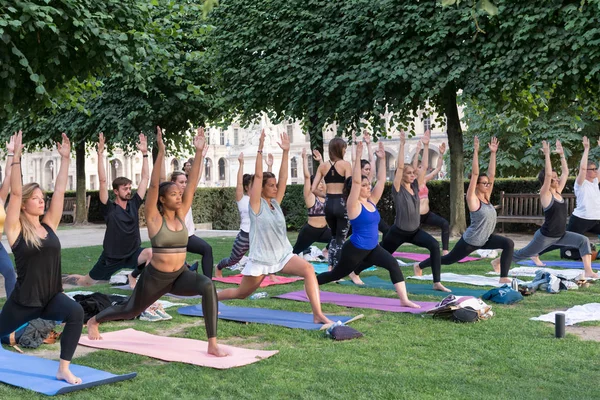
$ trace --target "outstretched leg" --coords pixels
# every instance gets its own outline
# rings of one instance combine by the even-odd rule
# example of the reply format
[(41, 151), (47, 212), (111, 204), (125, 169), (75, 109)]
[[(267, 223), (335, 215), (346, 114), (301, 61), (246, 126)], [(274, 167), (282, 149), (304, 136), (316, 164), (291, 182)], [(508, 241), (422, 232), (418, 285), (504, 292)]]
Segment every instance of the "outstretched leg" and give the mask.
[(233, 245), (230, 257), (222, 259), (218, 264), (216, 268), (215, 275), (218, 277), (222, 277), (222, 269), (236, 264), (242, 259), (244, 255), (249, 249), (249, 234), (246, 232), (240, 230), (237, 235)]

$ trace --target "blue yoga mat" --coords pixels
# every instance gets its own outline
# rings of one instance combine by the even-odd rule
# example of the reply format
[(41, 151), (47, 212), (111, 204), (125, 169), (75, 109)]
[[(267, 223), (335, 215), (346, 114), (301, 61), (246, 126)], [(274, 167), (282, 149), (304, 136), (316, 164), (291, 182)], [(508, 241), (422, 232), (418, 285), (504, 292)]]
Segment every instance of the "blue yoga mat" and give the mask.
[[(328, 263), (322, 262), (311, 262), (314, 268), (316, 274), (317, 273), (318, 274), (323, 273), (328, 271), (328, 267), (329, 267)], [(378, 269), (377, 268), (373, 266), (369, 268), (364, 270), (363, 272), (366, 271), (375, 271)]]
[[(308, 330), (319, 330), (323, 325), (313, 323), (313, 315), (309, 314), (289, 311), (260, 308), (234, 307), (219, 303), (219, 313), (218, 318), (221, 319), (242, 322), (247, 322), (267, 324), (282, 326), (290, 328), (296, 328)], [(182, 307), (178, 309), (179, 314), (189, 316), (203, 316), (202, 306), (200, 305)], [(340, 321), (344, 322), (350, 320), (353, 316), (326, 315), (332, 321)]]
[[(431, 284), (419, 284), (407, 283), (406, 285), (407, 291), (411, 294), (427, 295), (445, 297), (450, 294), (453, 294), (457, 296), (466, 296), (481, 297), (488, 290), (482, 290), (449, 286), (443, 285), (452, 291), (452, 293), (444, 292), (432, 289)], [(384, 280), (376, 276), (372, 276), (361, 279), (366, 285), (356, 285), (351, 281), (342, 281), (337, 283), (344, 285), (368, 288), (373, 288), (395, 290), (393, 284), (389, 281)]]
[[(541, 260), (548, 267), (556, 267), (568, 269), (584, 269), (582, 261), (573, 261), (551, 260)], [(525, 266), (536, 266), (532, 260), (525, 260), (517, 263)], [(600, 269), (600, 263), (592, 263), (591, 265), (593, 270)], [(542, 266), (538, 268), (543, 268)]]
[(71, 364), (70, 368), (74, 375), (79, 376), (82, 380), (82, 384), (78, 385), (72, 385), (56, 379), (56, 374), (59, 363), (55, 361), (5, 350), (0, 347), (0, 381), (10, 385), (34, 391), (49, 396), (58, 395), (89, 388), (100, 385), (117, 382), (134, 378), (138, 374), (132, 373), (121, 375), (116, 375), (103, 371), (83, 366)]

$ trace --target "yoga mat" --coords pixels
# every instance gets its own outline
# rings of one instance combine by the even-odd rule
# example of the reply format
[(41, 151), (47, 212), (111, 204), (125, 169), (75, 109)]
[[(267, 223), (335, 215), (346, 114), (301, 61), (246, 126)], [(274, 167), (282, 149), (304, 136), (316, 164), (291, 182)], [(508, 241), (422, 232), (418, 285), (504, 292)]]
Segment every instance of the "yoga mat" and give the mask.
[[(484, 276), (476, 275), (464, 275), (452, 273), (442, 273), (440, 276), (442, 282), (451, 282), (468, 284), (478, 286), (485, 286), (500, 287), (506, 284), (504, 283), (499, 283), (498, 278), (492, 278)], [(420, 280), (425, 281), (433, 281), (433, 277), (430, 273), (429, 275), (417, 276), (409, 276), (408, 279)], [(522, 281), (518, 281), (519, 283), (523, 283)]]
[[(320, 262), (311, 262), (314, 268), (316, 274), (317, 273), (318, 274), (323, 273), (328, 271), (329, 264), (328, 263)], [(377, 268), (373, 266), (366, 269), (362, 272), (367, 271), (375, 271), (378, 269)]]
[[(422, 307), (420, 309), (400, 306), (399, 298), (387, 298), (368, 296), (321, 291), (320, 294), (321, 303), (333, 304), (353, 308), (364, 308), (402, 313), (406, 313), (417, 314), (425, 312), (435, 307), (438, 303), (434, 302), (414, 302)], [(275, 296), (277, 298), (305, 302), (309, 301), (304, 291), (297, 291)]]
[(226, 357), (216, 357), (207, 353), (208, 343), (200, 340), (172, 337), (166, 337), (154, 335), (129, 328), (124, 330), (115, 331), (101, 334), (103, 340), (89, 340), (85, 334), (80, 337), (79, 344), (90, 347), (115, 350), (142, 355), (166, 361), (184, 363), (218, 369), (226, 369), (251, 364), (272, 356), (279, 351), (267, 351), (246, 349), (220, 344), (219, 346), (231, 355)]
[[(568, 269), (583, 269), (583, 263), (580, 261), (573, 261), (551, 260), (542, 260), (543, 263), (550, 267), (556, 267)], [(536, 267), (535, 263), (531, 260), (525, 260), (518, 262), (518, 264), (527, 266), (531, 266)], [(592, 269), (597, 270), (595, 269), (600, 269), (600, 263), (592, 263)], [(542, 266), (537, 268), (543, 268)]]
[[(579, 270), (571, 269), (564, 270), (560, 270), (543, 267), (517, 267), (509, 270), (509, 276), (516, 276), (535, 277), (537, 271), (541, 270), (545, 271), (554, 275), (561, 275), (569, 279), (574, 279), (578, 277), (582, 274), (584, 274), (584, 269)], [(593, 278), (588, 278), (586, 279), (590, 280)]]
[[(287, 284), (295, 282), (304, 279), (299, 277), (289, 277), (277, 276), (278, 282), (273, 281), (270, 276), (266, 276), (261, 283), (259, 287), (265, 287), (273, 285)], [(238, 275), (233, 275), (221, 278), (215, 277), (211, 278), (215, 281), (230, 284), (235, 284), (239, 285), (241, 283), (243, 276), (242, 274), (236, 274)]]
[[(296, 328), (308, 330), (319, 330), (323, 324), (317, 324), (313, 322), (313, 315), (303, 313), (280, 310), (275, 310), (263, 308), (252, 308), (228, 306), (219, 302), (219, 311), (218, 318), (221, 319), (242, 322), (247, 322), (258, 323), (282, 326), (290, 328)], [(203, 315), (201, 304), (192, 306), (182, 307), (177, 310), (181, 315), (202, 317)], [(327, 315), (330, 320), (345, 322), (351, 319), (353, 316)]]
[[(201, 295), (187, 296), (182, 296), (169, 293), (165, 294), (165, 296), (168, 296), (181, 299), (192, 299), (199, 298), (203, 297)], [(117, 289), (130, 291), (134, 290), (127, 284), (123, 285), (117, 286), (113, 286), (112, 288)]]
[(71, 364), (70, 368), (73, 374), (81, 378), (83, 382), (77, 386), (56, 379), (59, 362), (33, 356), (5, 350), (0, 347), (0, 381), (10, 385), (34, 391), (49, 396), (67, 393), (100, 385), (113, 383), (134, 378), (138, 374), (134, 373), (117, 375), (87, 367)]
[[(445, 297), (450, 294), (453, 294), (457, 296), (466, 296), (481, 297), (488, 290), (482, 290), (458, 287), (446, 286), (449, 289), (453, 291), (451, 293), (439, 291), (432, 289), (431, 285), (415, 284), (407, 283), (406, 286), (408, 292), (412, 294), (432, 295), (433, 296)], [(395, 290), (394, 286), (390, 281), (386, 281), (376, 276), (370, 276), (362, 279), (365, 285), (356, 285), (350, 281), (342, 281), (337, 283), (344, 285), (349, 285), (357, 287), (372, 288)]]
[[(402, 252), (394, 252), (393, 255), (394, 257), (398, 257), (412, 260), (420, 262), (425, 260), (431, 257), (427, 254), (416, 253)], [(479, 260), (482, 258), (478, 258), (468, 256), (457, 262), (462, 263)]]

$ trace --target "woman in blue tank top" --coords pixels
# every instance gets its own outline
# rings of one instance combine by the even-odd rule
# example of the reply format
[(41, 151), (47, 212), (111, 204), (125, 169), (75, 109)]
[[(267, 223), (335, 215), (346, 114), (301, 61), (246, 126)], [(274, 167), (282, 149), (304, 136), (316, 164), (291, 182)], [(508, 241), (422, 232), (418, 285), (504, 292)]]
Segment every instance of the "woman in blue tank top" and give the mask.
[(346, 181), (344, 193), (347, 197), (347, 211), (353, 231), (352, 236), (344, 244), (341, 250), (340, 260), (333, 270), (317, 275), (319, 285), (338, 280), (348, 275), (362, 263), (379, 266), (388, 270), (400, 300), (402, 306), (417, 308), (420, 307), (408, 299), (404, 278), (395, 258), (378, 244), (378, 225), (381, 219), (376, 205), (382, 195), (386, 179), (385, 174), (385, 152), (382, 141), (376, 153), (378, 158), (377, 183), (372, 191), (370, 181), (366, 176), (362, 176), (360, 158), (364, 145), (360, 141), (356, 148), (356, 157), (352, 172), (352, 178)]

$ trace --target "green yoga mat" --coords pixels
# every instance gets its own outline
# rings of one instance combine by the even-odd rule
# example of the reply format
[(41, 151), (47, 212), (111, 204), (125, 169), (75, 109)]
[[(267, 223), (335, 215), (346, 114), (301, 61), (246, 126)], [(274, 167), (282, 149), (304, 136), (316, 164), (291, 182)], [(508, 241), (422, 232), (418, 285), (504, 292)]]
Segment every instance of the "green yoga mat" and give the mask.
[[(365, 284), (364, 286), (356, 285), (351, 281), (348, 280), (339, 282), (339, 284), (350, 286), (382, 289), (395, 290), (393, 284), (389, 281), (384, 280), (376, 276), (361, 278)], [(445, 297), (451, 293), (433, 290), (431, 284), (417, 284), (407, 283), (406, 285), (408, 293), (418, 295), (430, 295), (434, 296)], [(481, 297), (488, 290), (482, 290), (459, 287), (445, 286), (456, 296), (466, 296)]]

